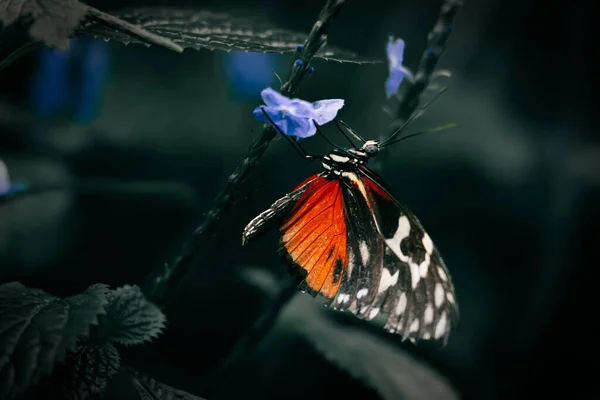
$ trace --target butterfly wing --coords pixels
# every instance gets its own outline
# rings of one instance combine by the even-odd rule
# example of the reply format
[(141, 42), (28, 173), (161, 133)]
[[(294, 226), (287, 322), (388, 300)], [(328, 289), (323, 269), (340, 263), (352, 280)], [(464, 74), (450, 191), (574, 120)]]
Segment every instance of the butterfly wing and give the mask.
[(304, 193), (300, 197), (280, 225), (281, 241), (282, 250), (291, 261), (305, 273), (305, 279), (300, 288), (315, 296), (320, 293), (327, 298), (332, 298), (337, 292), (341, 283), (341, 278), (348, 264), (345, 207), (341, 189), (341, 180), (324, 176), (317, 176)]
[(278, 200), (267, 210), (260, 214), (247, 225), (243, 234), (243, 243), (274, 225), (278, 225), (281, 236), (281, 249), (288, 259), (304, 273), (304, 279), (300, 288), (314, 296), (320, 294), (330, 300), (334, 297), (342, 283), (344, 272), (348, 267), (349, 255), (347, 249), (347, 214), (342, 191), (342, 182), (334, 177), (330, 177), (325, 174), (318, 174), (310, 177), (297, 187), (289, 194)]
[(242, 246), (244, 244), (254, 237), (265, 231), (278, 221), (297, 203), (309, 186), (321, 176), (317, 174), (308, 178), (294, 189), (292, 192), (279, 199), (268, 209), (264, 211), (247, 224), (243, 232), (242, 239)]
[(455, 298), (454, 289), (449, 272), (438, 250), (416, 216), (396, 200), (383, 185), (382, 179), (365, 167), (360, 167), (360, 184), (366, 194), (365, 198), (374, 216), (380, 236), (385, 243), (383, 267), (375, 298), (366, 311), (371, 318), (381, 310), (389, 314), (385, 328), (392, 332), (401, 333), (404, 338), (414, 339), (447, 338), (452, 326), (456, 324), (458, 317), (458, 309)]
[(416, 217), (396, 200), (384, 187), (381, 179), (368, 169), (361, 167), (358, 172), (344, 172), (339, 175), (323, 174), (313, 175), (249, 223), (244, 232), (244, 242), (275, 223), (280, 227), (282, 251), (305, 275), (301, 288), (314, 296), (322, 294), (326, 304), (340, 310), (350, 310), (365, 319), (372, 319), (382, 311), (388, 314), (386, 329), (392, 332), (401, 333), (405, 339), (446, 338), (458, 315), (452, 282), (446, 267), (438, 251)]

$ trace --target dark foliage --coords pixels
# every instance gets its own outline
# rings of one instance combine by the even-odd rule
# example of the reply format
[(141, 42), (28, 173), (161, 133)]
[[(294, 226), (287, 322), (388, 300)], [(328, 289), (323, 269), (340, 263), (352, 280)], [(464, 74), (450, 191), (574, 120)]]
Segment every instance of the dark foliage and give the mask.
[[(148, 9), (136, 9), (115, 14), (116, 16), (157, 35), (170, 39), (184, 49), (186, 48), (230, 51), (235, 50), (254, 52), (286, 54), (294, 54), (299, 43), (303, 43), (307, 34), (289, 31), (272, 25), (269, 21), (252, 18), (235, 17), (224, 13), (217, 13), (206, 10), (198, 11), (191, 9), (170, 9), (150, 8)], [(126, 44), (131, 43), (148, 43), (137, 38), (129, 32), (96, 22), (85, 24), (80, 28), (80, 32), (107, 40), (116, 40)], [(324, 47), (318, 51), (315, 57), (333, 61), (359, 63), (366, 63), (378, 61), (361, 60), (355, 53), (329, 47)]]
[[(290, 2), (285, 6), (265, 1), (264, 10), (285, 18), (269, 18), (236, 11), (244, 2), (231, 1), (230, 10), (190, 9), (190, 1), (150, 1), (0, 0), (0, 156), (7, 159), (12, 176), (40, 178), (0, 193), (0, 399), (168, 399), (197, 400), (217, 398), (324, 398), (400, 399), (515, 398), (532, 387), (540, 397), (544, 389), (575, 386), (562, 367), (567, 364), (583, 376), (588, 349), (561, 344), (586, 306), (593, 303), (593, 281), (583, 269), (594, 249), (598, 171), (596, 135), (580, 121), (589, 101), (589, 66), (579, 51), (589, 47), (591, 21), (578, 21), (586, 6), (577, 1), (558, 10), (536, 0), (474, 3), (451, 0), (381, 5), (328, 0), (306, 35), (318, 6)], [(415, 346), (383, 331), (380, 320), (369, 322), (324, 309), (320, 303), (297, 291), (298, 278), (283, 270), (275, 257), (274, 236), (243, 250), (239, 245), (243, 224), (315, 167), (289, 161), (289, 149), (267, 154), (266, 149), (277, 146), (276, 132), (267, 124), (249, 139), (250, 105), (228, 101), (219, 83), (223, 67), (213, 67), (234, 51), (282, 55), (272, 67), (280, 81), (279, 91), (286, 96), (341, 97), (348, 99), (344, 119), (369, 138), (395, 130), (440, 89), (437, 78), (452, 75), (444, 106), (417, 115), (442, 123), (458, 120), (457, 136), (442, 134), (405, 149), (394, 147), (375, 166), (432, 229), (455, 279), (462, 320), (447, 348), (420, 342)], [(26, 55), (45, 46), (64, 48), (75, 42), (106, 43), (124, 65), (115, 67), (116, 84), (108, 87), (119, 110), (108, 124), (74, 125), (64, 120), (37, 120), (23, 105), (24, 79), (40, 61)], [(415, 79), (404, 82), (397, 98), (384, 106), (392, 120), (381, 113), (377, 59), (383, 59), (383, 28), (407, 38), (406, 62)], [(547, 57), (558, 49), (564, 52), (549, 64)], [(269, 267), (244, 266), (252, 261)], [(28, 167), (13, 174), (22, 161)], [(122, 4), (133, 8), (103, 9)], [(580, 396), (588, 387), (577, 384)], [(149, 46), (120, 46), (111, 42)], [(220, 154), (214, 145), (228, 148)]]
[(67, 47), (67, 40), (78, 26), (85, 16), (87, 12), (87, 6), (76, 0), (2, 0), (0, 3), (0, 22), (5, 25), (9, 25), (20, 19), (28, 21), (30, 25), (29, 32), (32, 38), (36, 40), (40, 40), (49, 45), (65, 48)]
[(2, 359), (0, 367), (0, 394), (0, 398), (7, 399), (17, 398), (27, 391), (31, 386), (37, 383), (42, 375), (51, 373), (56, 363), (62, 361), (67, 351), (74, 351), (77, 341), (89, 334), (90, 324), (98, 324), (98, 316), (105, 313), (104, 307), (107, 303), (106, 295), (108, 290), (107, 286), (98, 284), (91, 287), (81, 294), (63, 299), (58, 298), (38, 289), (29, 289), (17, 282), (0, 285), (0, 344)]

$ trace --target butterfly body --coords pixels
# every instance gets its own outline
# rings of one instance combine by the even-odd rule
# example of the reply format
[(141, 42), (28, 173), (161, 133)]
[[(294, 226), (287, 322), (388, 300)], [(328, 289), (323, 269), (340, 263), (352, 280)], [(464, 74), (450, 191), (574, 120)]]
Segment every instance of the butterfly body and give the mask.
[(275, 224), (281, 235), (281, 251), (305, 275), (300, 289), (313, 295), (322, 294), (326, 305), (339, 310), (350, 310), (363, 319), (372, 319), (381, 312), (388, 314), (385, 327), (388, 331), (402, 334), (404, 339), (447, 339), (451, 328), (459, 316), (450, 275), (437, 249), (417, 218), (392, 196), (381, 179), (365, 165), (380, 152), (379, 141), (364, 141), (361, 148), (335, 149), (328, 155), (320, 158), (324, 171), (311, 176), (249, 223), (243, 232), (243, 243)]

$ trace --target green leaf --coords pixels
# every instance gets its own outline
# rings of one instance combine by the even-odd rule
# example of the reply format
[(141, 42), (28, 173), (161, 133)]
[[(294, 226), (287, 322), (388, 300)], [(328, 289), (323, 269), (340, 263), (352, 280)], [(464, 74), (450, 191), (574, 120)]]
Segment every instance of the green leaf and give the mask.
[(391, 400), (401, 399), (424, 400), (429, 399), (454, 400), (459, 398), (456, 391), (444, 377), (422, 362), (408, 354), (394, 341), (386, 339), (385, 334), (364, 328), (370, 323), (359, 323), (353, 319), (351, 324), (344, 324), (337, 318), (333, 318), (335, 311), (327, 310), (320, 306), (315, 306), (313, 301), (302, 296), (297, 296), (288, 309), (288, 317), (292, 316), (299, 331), (325, 358), (358, 380), (377, 391), (382, 399)]
[(108, 296), (109, 305), (106, 307), (107, 313), (105, 330), (107, 339), (124, 345), (137, 345), (155, 338), (161, 333), (165, 326), (166, 317), (158, 307), (146, 299), (138, 286), (125, 285), (110, 292)]
[(42, 375), (51, 373), (55, 364), (63, 359), (67, 351), (75, 349), (78, 338), (89, 336), (89, 326), (98, 323), (98, 316), (104, 313), (104, 307), (107, 303), (106, 295), (108, 291), (108, 286), (101, 284), (92, 285), (82, 294), (63, 299), (51, 295), (39, 289), (28, 288), (17, 282), (0, 284), (0, 399), (10, 399), (20, 396), (31, 386), (37, 383)]
[(141, 400), (204, 400), (199, 397), (178, 389), (176, 389), (142, 374), (130, 368), (125, 368), (130, 377), (131, 381), (138, 392)]
[[(307, 35), (278, 28), (263, 18), (256, 18), (235, 17), (227, 14), (196, 10), (151, 8), (141, 8), (113, 13), (118, 17), (123, 19), (152, 33), (171, 40), (183, 48), (187, 48), (232, 51), (236, 50), (267, 53), (294, 54), (298, 46), (304, 43)], [(83, 33), (107, 40), (116, 40), (126, 44), (131, 43), (141, 43), (149, 45), (149, 42), (131, 34), (127, 31), (105, 23), (91, 21), (83, 24), (79, 31)], [(359, 63), (377, 63), (381, 61), (361, 60), (355, 53), (326, 46), (316, 54), (317, 58), (342, 62)]]
[(6, 26), (11, 24), (20, 19), (31, 19), (32, 23), (29, 28), (29, 32), (32, 38), (39, 40), (49, 45), (65, 49), (68, 45), (68, 39), (80, 23), (86, 14), (87, 10), (86, 6), (77, 0), (0, 0), (0, 22)]
[(60, 391), (57, 397), (66, 400), (88, 398), (93, 395), (102, 393), (112, 378), (118, 371), (120, 367), (120, 356), (118, 350), (110, 343), (95, 344), (93, 343), (88, 343), (80, 345), (76, 352), (69, 352), (64, 363), (59, 367), (57, 372), (53, 375), (53, 379), (60, 382)]

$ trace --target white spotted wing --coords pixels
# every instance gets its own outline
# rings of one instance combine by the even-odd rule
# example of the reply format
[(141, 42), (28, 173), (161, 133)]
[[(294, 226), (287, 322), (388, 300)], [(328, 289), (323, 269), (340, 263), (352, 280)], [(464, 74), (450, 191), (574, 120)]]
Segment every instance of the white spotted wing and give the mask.
[(342, 177), (346, 182), (344, 193), (347, 218), (349, 264), (336, 297), (331, 305), (337, 309), (349, 309), (365, 319), (372, 319), (381, 312), (388, 314), (385, 327), (388, 331), (399, 334), (412, 341), (420, 339), (447, 339), (451, 329), (457, 323), (458, 311), (451, 278), (439, 252), (415, 215), (397, 201), (384, 187), (381, 179), (368, 169), (360, 166), (358, 173), (347, 173)]

